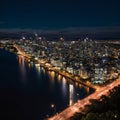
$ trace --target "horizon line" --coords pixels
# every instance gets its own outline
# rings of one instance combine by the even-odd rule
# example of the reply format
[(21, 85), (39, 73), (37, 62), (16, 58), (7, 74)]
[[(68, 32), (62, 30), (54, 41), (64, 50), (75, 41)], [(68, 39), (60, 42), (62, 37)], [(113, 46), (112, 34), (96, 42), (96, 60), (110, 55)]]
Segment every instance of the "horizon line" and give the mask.
[(79, 32), (91, 32), (89, 31), (94, 32), (102, 32), (100, 31), (107, 32), (120, 32), (120, 26), (97, 26), (95, 27), (73, 27), (59, 28), (50, 28), (52, 29), (48, 28), (41, 28), (37, 29), (31, 28), (0, 28), (0, 32), (51, 32), (49, 33), (54, 32), (74, 32), (72, 33)]

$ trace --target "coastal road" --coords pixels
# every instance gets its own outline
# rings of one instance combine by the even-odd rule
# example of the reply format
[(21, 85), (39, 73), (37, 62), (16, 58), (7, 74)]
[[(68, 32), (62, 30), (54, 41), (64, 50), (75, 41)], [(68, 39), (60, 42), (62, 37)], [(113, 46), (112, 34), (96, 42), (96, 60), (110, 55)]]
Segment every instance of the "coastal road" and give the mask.
[(17, 49), (18, 53), (19, 54), (29, 59), (32, 58), (22, 50), (19, 46), (15, 44), (15, 45), (12, 46)]
[(120, 85), (120, 78), (116, 80), (110, 84), (104, 87), (103, 87), (96, 89), (96, 91), (92, 94), (85, 98), (81, 100), (80, 100), (71, 106), (67, 108), (63, 111), (61, 113), (57, 114), (54, 116), (48, 119), (49, 120), (67, 120), (71, 117), (77, 112), (82, 112), (83, 109), (84, 111), (85, 106), (90, 104), (89, 100), (92, 99), (100, 99), (101, 96), (104, 95), (108, 96), (109, 95), (109, 91), (113, 89), (115, 87), (119, 85)]

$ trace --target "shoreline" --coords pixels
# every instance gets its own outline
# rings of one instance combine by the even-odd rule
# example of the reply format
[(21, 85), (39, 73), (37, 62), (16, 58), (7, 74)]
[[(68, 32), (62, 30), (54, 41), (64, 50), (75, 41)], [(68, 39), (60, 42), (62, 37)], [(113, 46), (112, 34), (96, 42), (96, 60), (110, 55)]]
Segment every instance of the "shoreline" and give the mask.
[[(81, 84), (94, 90), (96, 90), (96, 88), (95, 87), (90, 85), (90, 83), (88, 86), (88, 84), (76, 79), (75, 77), (77, 76), (74, 76), (74, 78), (72, 77), (73, 76), (68, 73), (64, 71), (60, 71), (53, 69), (55, 68), (50, 68), (43, 64), (38, 62), (38, 64), (39, 64), (46, 69), (48, 70), (46, 71), (53, 71), (58, 74), (73, 81), (73, 82), (77, 82)], [(80, 80), (80, 77), (79, 78)]]
[[(62, 114), (63, 113), (68, 110), (75, 107), (75, 111), (73, 112), (77, 111), (75, 112), (79, 111), (78, 108), (79, 105), (80, 103), (88, 98), (89, 98), (97, 93), (101, 92), (99, 97), (100, 97), (102, 92), (102, 88), (104, 88), (104, 86), (100, 86), (94, 85), (87, 81), (88, 82), (84, 82), (79, 79), (81, 79), (79, 75), (79, 77), (69, 73), (64, 70), (61, 71), (54, 67), (49, 63), (45, 61), (43, 61), (39, 59), (35, 60), (36, 59), (32, 58), (27, 54), (18, 46), (16, 44), (16, 48), (15, 46), (12, 46), (18, 50), (16, 51), (18, 51), (16, 55), (20, 55), (25, 57), (27, 62), (31, 62), (30, 61), (34, 63), (39, 65), (40, 66), (41, 66), (47, 70), (48, 71), (54, 71), (55, 73), (60, 75), (73, 81), (73, 82), (77, 82), (85, 86), (93, 89), (94, 91), (94, 92), (86, 97), (82, 100), (79, 100), (79, 102), (74, 103), (72, 106), (68, 107), (59, 113), (57, 114), (58, 113), (54, 113), (56, 114), (46, 119), (49, 120), (54, 120), (54, 117), (56, 120), (57, 116), (59, 116), (58, 119)], [(77, 77), (78, 77), (78, 79), (74, 78)], [(110, 84), (106, 85), (109, 86), (109, 85)], [(113, 82), (114, 83), (116, 80)], [(77, 104), (78, 106), (76, 106)], [(88, 101), (87, 102), (88, 104)]]
[[(12, 46), (19, 52), (17, 54), (24, 56), (27, 60), (28, 62), (32, 61), (34, 63), (39, 64), (43, 67), (49, 71), (54, 71), (54, 72), (63, 76), (70, 79), (75, 82), (77, 82), (81, 84), (94, 90), (99, 89), (97, 88), (101, 88), (99, 86), (91, 84), (89, 81), (85, 82), (84, 82), (80, 80), (81, 78), (77, 76), (74, 76), (74, 78), (73, 78), (73, 74), (71, 74), (65, 71), (66, 70), (61, 71), (56, 69), (53, 67), (52, 66), (49, 62), (48, 64), (50, 65), (46, 65), (47, 62), (44, 61), (44, 64), (40, 59), (36, 60), (32, 58), (30, 57), (32, 56), (30, 56), (23, 51), (19, 46), (15, 44), (15, 45)], [(75, 78), (76, 77), (78, 77), (78, 80)]]

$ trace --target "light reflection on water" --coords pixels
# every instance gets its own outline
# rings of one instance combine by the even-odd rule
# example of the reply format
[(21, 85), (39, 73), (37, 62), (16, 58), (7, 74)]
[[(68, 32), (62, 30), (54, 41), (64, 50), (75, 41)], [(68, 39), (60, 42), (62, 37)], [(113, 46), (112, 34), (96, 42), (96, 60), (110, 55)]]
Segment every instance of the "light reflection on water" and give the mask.
[[(52, 86), (56, 84), (55, 83), (55, 79), (57, 79), (57, 81), (61, 86), (61, 90), (63, 98), (68, 100), (67, 105), (71, 106), (72, 105), (76, 102), (74, 101), (77, 101), (81, 95), (81, 93), (77, 93), (79, 92), (75, 90), (77, 89), (84, 89), (85, 93), (89, 94), (90, 90), (90, 88), (82, 85), (82, 84), (77, 83), (79, 82), (74, 82), (69, 79), (68, 79), (64, 77), (59, 74), (57, 74), (53, 71), (48, 71), (44, 68), (39, 65), (41, 64), (34, 64), (26, 63), (28, 67), (29, 70), (34, 67), (35, 67), (38, 77), (39, 76), (40, 78), (41, 74), (47, 75), (45, 74), (47, 74), (50, 80), (51, 85), (53, 85), (51, 86), (52, 90), (54, 88)], [(24, 57), (20, 56), (18, 58), (21, 74), (22, 78), (20, 79), (25, 80), (26, 78), (26, 72), (25, 61)], [(78, 77), (75, 78), (78, 80)], [(76, 89), (75, 88), (76, 86)]]
[(42, 72), (40, 64), (35, 64), (36, 71), (37, 71), (39, 77), (41, 74), (41, 70)]
[(47, 71), (48, 75), (50, 79), (51, 84), (54, 85), (55, 79), (55, 72), (53, 71)]
[[(80, 84), (72, 81), (71, 80), (66, 78), (51, 71), (48, 71), (44, 68), (34, 64), (35, 63), (29, 63), (25, 62), (25, 58), (21, 56), (17, 56), (18, 60), (16, 60), (16, 56), (9, 55), (9, 53), (6, 53), (5, 56), (0, 55), (3, 59), (3, 56), (5, 61), (4, 60), (2, 64), (3, 64), (7, 62), (9, 64), (5, 65), (7, 67), (1, 66), (3, 67), (2, 71), (6, 70), (5, 71), (10, 80), (7, 81), (8, 78), (4, 79), (5, 80), (7, 85), (10, 85), (8, 91), (12, 91), (11, 92), (12, 95), (13, 91), (11, 87), (16, 88), (16, 92), (15, 96), (11, 96), (11, 101), (16, 101), (12, 103), (7, 98), (9, 104), (13, 106), (14, 106), (14, 103), (18, 103), (19, 105), (17, 109), (19, 115), (23, 115), (28, 119), (32, 117), (33, 117), (34, 120), (43, 120), (43, 117), (44, 119), (46, 115), (52, 116), (55, 112), (50, 107), (52, 102), (55, 106), (56, 110), (56, 112), (59, 112), (66, 108), (67, 106), (72, 104), (76, 102), (78, 99), (82, 99), (87, 95), (89, 95), (87, 93), (89, 90), (88, 88), (84, 87)], [(89, 94), (90, 94), (92, 90), (90, 88), (90, 90)], [(12, 83), (12, 87), (11, 84), (8, 84), (9, 82)], [(21, 118), (21, 120), (23, 120), (24, 118), (25, 117)], [(11, 66), (12, 59), (13, 61), (12, 65)], [(12, 67), (12, 73), (10, 70)], [(16, 96), (17, 94), (17, 100), (16, 98), (15, 100)], [(10, 69), (5, 69), (8, 68)]]
[(42, 70), (45, 75), (45, 68), (42, 67)]
[(69, 106), (71, 106), (74, 102), (73, 103), (74, 97), (74, 88), (73, 84), (69, 84)]
[[(72, 105), (74, 102), (73, 103), (74, 99), (74, 95), (73, 95), (75, 91), (74, 90), (74, 86), (81, 89), (83, 88), (86, 92), (87, 93), (89, 94), (90, 90), (90, 88), (86, 86), (82, 86), (84, 85), (77, 83), (79, 82), (74, 82), (74, 85), (70, 83), (70, 80), (68, 81), (69, 80), (59, 74), (57, 76), (57, 80), (59, 83), (59, 85), (62, 81), (62, 85), (61, 87), (63, 95), (64, 96), (65, 96), (69, 93), (69, 105)], [(25, 62), (25, 58), (22, 56), (18, 56), (18, 60), (21, 74), (21, 77), (22, 75), (21, 80), (25, 81), (24, 80), (26, 79), (26, 72)], [(35, 64), (33, 63), (29, 64), (31, 63), (26, 63), (28, 65), (28, 69), (31, 69), (34, 65), (38, 74), (39, 77), (41, 74), (42, 71), (45, 75), (46, 71), (45, 68), (41, 67), (40, 64)], [(53, 85), (55, 81), (55, 77), (56, 73), (53, 71), (47, 71), (47, 73), (51, 81), (52, 86)], [(67, 90), (67, 85), (69, 85), (68, 88), (69, 88), (69, 92)], [(78, 80), (78, 77), (75, 78)]]
[[(66, 78), (59, 74), (55, 75), (57, 74), (53, 71), (46, 71), (45, 68), (41, 67), (40, 64), (35, 64), (35, 67), (38, 74), (40, 77), (41, 72), (43, 71), (44, 74), (47, 73), (51, 82), (52, 85), (54, 85), (55, 80), (55, 76), (57, 76), (57, 80), (60, 85), (61, 83), (62, 94), (65, 98), (66, 97), (68, 93), (69, 95), (69, 106), (70, 106), (74, 103), (75, 99), (75, 98), (77, 94), (77, 98), (79, 95), (79, 93), (77, 93), (74, 95), (76, 91), (75, 91), (74, 87), (82, 89), (84, 89), (87, 94), (89, 94), (90, 90), (90, 88), (86, 86), (84, 86), (81, 84), (77, 82), (71, 82), (71, 80), (66, 79)], [(30, 67), (33, 67), (33, 64), (28, 64), (30, 66), (28, 66), (30, 70)], [(23, 66), (24, 66), (24, 64), (26, 63), (22, 62)], [(76, 77), (77, 80), (80, 78)]]
[(21, 77), (21, 81), (25, 81), (26, 79), (26, 71), (25, 62), (25, 58), (24, 57), (19, 55), (18, 58), (19, 65)]
[(75, 86), (78, 87), (79, 87), (79, 83), (77, 82), (75, 82)]
[(59, 83), (61, 83), (62, 77), (59, 73), (59, 75), (57, 77)]
[(29, 70), (31, 66), (29, 62), (28, 65)]
[(67, 82), (65, 78), (63, 76), (62, 81), (62, 91), (64, 98), (67, 94)]

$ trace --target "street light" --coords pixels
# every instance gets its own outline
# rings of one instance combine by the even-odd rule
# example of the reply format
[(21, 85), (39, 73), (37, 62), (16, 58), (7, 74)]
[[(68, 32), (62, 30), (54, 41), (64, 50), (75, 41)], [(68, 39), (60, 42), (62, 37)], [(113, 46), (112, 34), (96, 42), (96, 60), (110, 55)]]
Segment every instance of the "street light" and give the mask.
[(53, 104), (51, 104), (51, 108), (54, 108), (56, 106)]
[(51, 104), (51, 108), (53, 109), (53, 114), (57, 113), (56, 112), (56, 106), (53, 104)]

